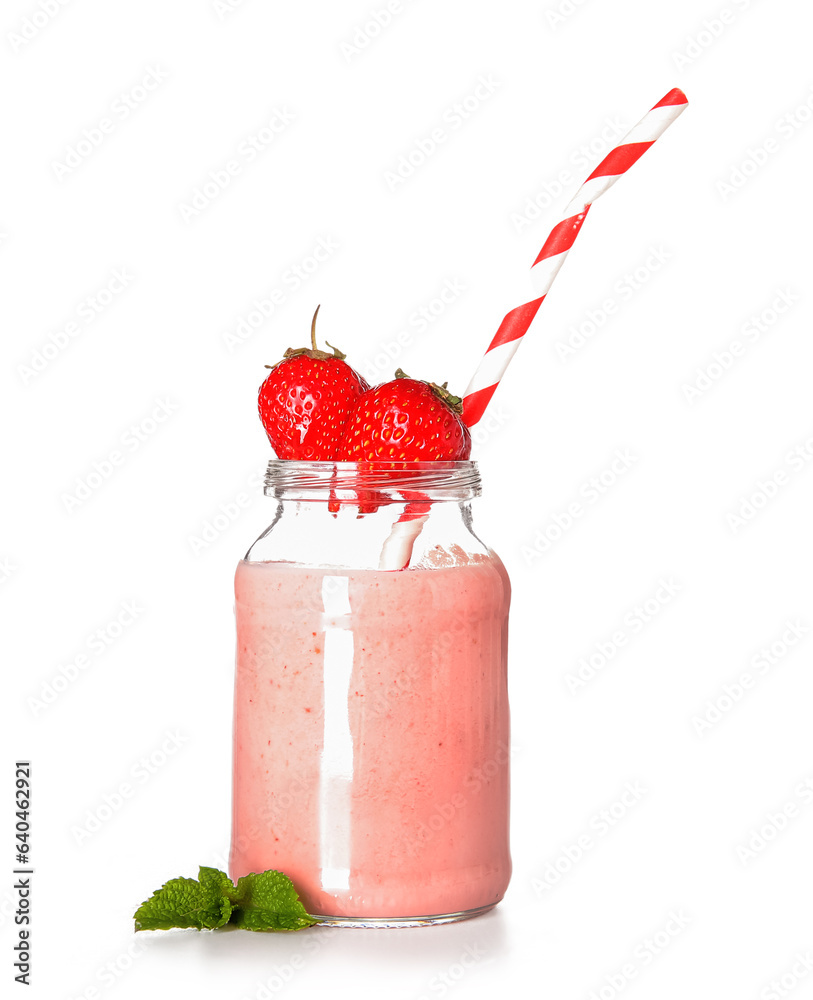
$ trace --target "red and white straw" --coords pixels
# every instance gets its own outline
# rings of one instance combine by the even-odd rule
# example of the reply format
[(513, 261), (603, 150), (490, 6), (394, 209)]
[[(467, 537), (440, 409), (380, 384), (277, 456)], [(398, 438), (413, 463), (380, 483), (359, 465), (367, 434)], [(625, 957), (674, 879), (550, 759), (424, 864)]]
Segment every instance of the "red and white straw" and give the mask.
[(687, 97), (676, 87), (661, 99), (623, 138), (607, 155), (588, 177), (564, 211), (562, 219), (553, 227), (531, 269), (533, 286), (538, 297), (510, 311), (504, 318), (466, 390), (463, 399), (463, 419), (470, 428), (480, 420), (523, 337), (529, 328), (575, 240), (593, 202), (619, 179), (665, 131), (687, 106)]

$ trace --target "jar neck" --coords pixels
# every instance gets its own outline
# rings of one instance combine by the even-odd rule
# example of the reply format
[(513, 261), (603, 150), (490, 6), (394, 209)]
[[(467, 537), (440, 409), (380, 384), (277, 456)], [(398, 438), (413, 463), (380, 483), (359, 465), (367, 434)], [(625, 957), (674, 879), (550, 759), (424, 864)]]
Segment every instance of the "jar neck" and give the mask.
[(356, 504), (366, 501), (379, 505), (394, 503), (432, 504), (447, 502), (464, 503), (481, 494), (480, 477), (476, 462), (312, 462), (289, 460), (271, 460), (268, 464), (265, 477), (264, 494), (282, 501), (304, 501), (334, 504)]

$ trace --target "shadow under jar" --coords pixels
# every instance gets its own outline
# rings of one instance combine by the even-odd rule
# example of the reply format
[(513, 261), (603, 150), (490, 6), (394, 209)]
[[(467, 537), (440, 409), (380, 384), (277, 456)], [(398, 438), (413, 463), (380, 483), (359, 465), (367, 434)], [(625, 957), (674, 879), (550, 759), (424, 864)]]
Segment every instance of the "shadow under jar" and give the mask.
[(238, 564), (235, 581), (237, 641), (234, 716), (232, 878), (273, 868), (291, 877), (308, 912), (331, 924), (355, 926), (411, 926), (463, 919), (489, 910), (503, 897), (511, 872), (508, 838), (509, 776), (509, 719), (506, 670), (510, 585), (502, 561), (472, 531), (471, 501), (480, 494), (480, 476), (475, 462), (358, 464), (322, 462), (271, 461), (266, 474), (265, 494), (276, 500), (275, 518)]

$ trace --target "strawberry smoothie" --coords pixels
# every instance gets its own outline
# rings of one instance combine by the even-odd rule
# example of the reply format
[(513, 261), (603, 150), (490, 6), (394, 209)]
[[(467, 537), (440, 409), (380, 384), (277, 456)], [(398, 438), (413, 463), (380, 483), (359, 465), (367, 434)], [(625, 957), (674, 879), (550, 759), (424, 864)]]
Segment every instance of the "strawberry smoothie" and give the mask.
[(506, 681), (507, 623), (510, 587), (504, 567), (495, 554), (460, 554), (450, 565), (397, 571), (308, 567), (282, 562), (240, 562), (236, 575), (237, 656), (234, 731), (233, 830), (230, 869), (233, 878), (275, 867), (291, 877), (308, 911), (353, 923), (420, 922), (415, 918), (466, 916), (490, 908), (503, 897), (511, 871), (508, 843), (509, 726)]

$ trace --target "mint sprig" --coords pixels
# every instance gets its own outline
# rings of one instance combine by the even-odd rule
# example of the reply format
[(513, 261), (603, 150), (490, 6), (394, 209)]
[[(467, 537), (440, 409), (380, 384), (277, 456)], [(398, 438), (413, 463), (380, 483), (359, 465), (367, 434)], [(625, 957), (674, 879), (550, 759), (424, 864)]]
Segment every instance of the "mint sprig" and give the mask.
[(169, 880), (136, 910), (134, 917), (136, 930), (164, 930), (174, 928), (215, 929), (228, 924), (253, 931), (299, 930), (318, 922), (306, 912), (290, 879), (279, 871), (272, 870), (242, 876), (235, 887), (228, 875), (217, 869), (200, 866), (198, 880), (181, 877)]
[(231, 923), (238, 927), (253, 931), (272, 930), (297, 930), (317, 922), (305, 912), (291, 881), (278, 871), (271, 870), (261, 873), (253, 873), (238, 879), (235, 892), (231, 899), (234, 908), (231, 917)]

